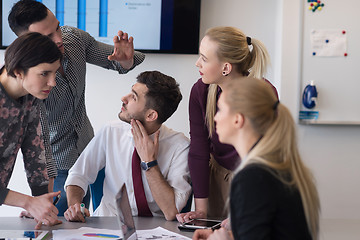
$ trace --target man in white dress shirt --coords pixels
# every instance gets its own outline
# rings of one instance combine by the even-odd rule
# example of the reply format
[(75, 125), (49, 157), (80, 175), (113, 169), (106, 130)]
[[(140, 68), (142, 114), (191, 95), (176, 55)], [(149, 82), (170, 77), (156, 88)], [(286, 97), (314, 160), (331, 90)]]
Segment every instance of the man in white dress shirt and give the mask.
[[(187, 161), (189, 146), (189, 139), (182, 134), (166, 127), (163, 123), (175, 112), (182, 97), (178, 84), (173, 78), (156, 71), (141, 73), (137, 78), (137, 82), (133, 85), (130, 93), (122, 98), (123, 103), (119, 117), (122, 121), (112, 122), (101, 129), (90, 142), (69, 172), (65, 185), (66, 193), (69, 207), (63, 216), (69, 221), (85, 221), (80, 208), (80, 204), (89, 184), (95, 181), (98, 171), (105, 167), (105, 176), (102, 199), (99, 207), (95, 210), (94, 215), (99, 216), (116, 216), (115, 198), (122, 185), (126, 184), (133, 216), (137, 216), (139, 212), (135, 197), (132, 174), (132, 157), (135, 146), (141, 161), (142, 170), (141, 172), (145, 195), (149, 210), (153, 216), (164, 216), (168, 220), (174, 220), (175, 216), (185, 205), (191, 193), (190, 176)], [(89, 216), (89, 211), (85, 208), (85, 216)]]

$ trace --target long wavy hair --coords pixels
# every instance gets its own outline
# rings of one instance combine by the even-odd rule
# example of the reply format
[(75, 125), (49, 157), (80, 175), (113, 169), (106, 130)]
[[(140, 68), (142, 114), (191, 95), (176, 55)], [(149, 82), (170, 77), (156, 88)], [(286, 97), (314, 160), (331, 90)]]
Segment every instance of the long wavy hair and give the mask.
[(226, 84), (223, 90), (226, 91), (225, 101), (229, 106), (232, 112), (240, 113), (249, 119), (252, 127), (262, 138), (255, 148), (251, 150), (246, 158), (235, 171), (235, 173), (239, 171), (248, 164), (255, 163), (264, 165), (274, 170), (277, 178), (290, 187), (296, 188), (300, 192), (308, 227), (313, 239), (318, 239), (320, 204), (318, 194), (313, 177), (310, 171), (304, 164), (300, 156), (297, 145), (295, 125), (294, 121), (288, 109), (282, 103), (277, 103), (278, 99), (270, 85), (262, 80), (256, 79), (249, 77), (245, 77), (237, 81), (233, 81)]

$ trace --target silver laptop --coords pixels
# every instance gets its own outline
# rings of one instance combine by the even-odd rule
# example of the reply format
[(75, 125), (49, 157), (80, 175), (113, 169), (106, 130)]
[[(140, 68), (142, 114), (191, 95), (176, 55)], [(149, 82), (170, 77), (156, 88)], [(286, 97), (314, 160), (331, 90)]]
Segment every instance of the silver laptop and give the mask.
[(120, 190), (116, 196), (116, 199), (117, 217), (120, 228), (122, 230), (124, 237), (123, 239), (127, 240), (128, 239), (133, 240), (137, 239), (136, 230), (134, 221), (128, 196), (125, 184), (124, 183)]

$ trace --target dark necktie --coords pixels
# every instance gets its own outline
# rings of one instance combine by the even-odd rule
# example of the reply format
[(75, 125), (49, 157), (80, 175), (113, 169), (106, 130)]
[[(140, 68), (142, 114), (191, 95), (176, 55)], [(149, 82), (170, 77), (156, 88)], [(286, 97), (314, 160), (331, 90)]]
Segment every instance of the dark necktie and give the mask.
[(134, 189), (135, 197), (138, 210), (138, 216), (144, 216), (151, 217), (153, 216), (149, 208), (146, 198), (141, 174), (140, 162), (140, 158), (136, 150), (136, 148), (134, 148), (134, 150), (132, 158), (132, 174)]

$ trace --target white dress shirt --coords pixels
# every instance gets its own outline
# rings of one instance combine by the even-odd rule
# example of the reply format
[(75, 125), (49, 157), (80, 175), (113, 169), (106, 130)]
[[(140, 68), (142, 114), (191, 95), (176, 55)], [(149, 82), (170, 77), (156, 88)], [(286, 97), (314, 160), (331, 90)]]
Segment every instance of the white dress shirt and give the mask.
[[(105, 177), (103, 189), (104, 194), (100, 204), (93, 215), (102, 216), (116, 216), (116, 211), (115, 198), (121, 187), (125, 182), (133, 215), (137, 217), (138, 213), (134, 192), (132, 177), (132, 156), (134, 149), (134, 143), (131, 131), (131, 125), (120, 120), (110, 123), (101, 129), (90, 142), (69, 172), (69, 174), (64, 187), (71, 185), (76, 185), (82, 188), (86, 193), (89, 184), (92, 184), (96, 179), (99, 170), (105, 167)], [(157, 160), (161, 172), (168, 184), (174, 189), (176, 206), (179, 212), (186, 204), (191, 192), (190, 177), (187, 159), (188, 159), (189, 139), (182, 134), (166, 127), (163, 124), (160, 129), (159, 142), (159, 148)], [(145, 175), (145, 171), (142, 171), (142, 178), (146, 197), (150, 210), (154, 216), (163, 216), (163, 214), (153, 197)]]

